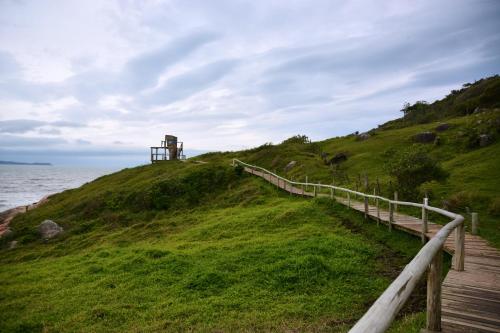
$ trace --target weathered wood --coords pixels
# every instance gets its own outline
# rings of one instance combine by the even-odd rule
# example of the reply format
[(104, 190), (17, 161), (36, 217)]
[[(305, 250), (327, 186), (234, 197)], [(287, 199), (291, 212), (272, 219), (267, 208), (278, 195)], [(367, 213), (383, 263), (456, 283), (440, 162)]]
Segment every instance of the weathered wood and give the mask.
[(392, 231), (392, 225), (394, 221), (394, 212), (393, 205), (390, 201), (389, 206), (389, 231)]
[(435, 255), (429, 267), (427, 282), (427, 312), (426, 329), (429, 331), (441, 331), (441, 287), (442, 265), (443, 261), (442, 256), (442, 249), (439, 249)]
[(422, 208), (422, 219), (421, 217), (422, 223), (422, 232), (421, 239), (422, 243), (425, 243), (426, 241), (426, 235), (428, 231), (428, 216), (427, 212), (426, 207), (428, 204), (428, 198), (424, 198), (424, 203), (423, 201), (424, 206)]
[(364, 216), (366, 220), (368, 217), (368, 197), (366, 196), (364, 196)]
[(462, 224), (455, 229), (455, 244), (454, 265), (456, 270), (459, 271), (463, 271), (464, 269), (465, 246), (465, 229), (463, 224)]
[(380, 211), (379, 200), (380, 199), (376, 198), (376, 202), (377, 216), (377, 225), (381, 224), (380, 223), (381, 218), (380, 217)]
[[(398, 201), (398, 193), (396, 190), (394, 193), (394, 201)], [(394, 211), (396, 211), (397, 213), (398, 209), (398, 205), (396, 202), (394, 205)]]
[(472, 235), (477, 235), (478, 233), (478, 228), (479, 222), (478, 217), (478, 213), (472, 212), (471, 215), (471, 231)]

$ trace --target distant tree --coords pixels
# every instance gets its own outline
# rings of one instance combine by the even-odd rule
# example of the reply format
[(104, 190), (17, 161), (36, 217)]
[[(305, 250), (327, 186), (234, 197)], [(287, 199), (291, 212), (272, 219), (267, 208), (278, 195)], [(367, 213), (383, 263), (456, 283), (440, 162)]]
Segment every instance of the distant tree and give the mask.
[(311, 140), (305, 135), (296, 135), (287, 139), (282, 142), (283, 144), (292, 143), (297, 143), (302, 144), (311, 143)]
[(410, 103), (406, 102), (405, 102), (402, 109), (400, 111), (404, 113), (404, 117), (405, 116), (409, 113), (410, 106), (411, 107)]
[(405, 117), (412, 115), (422, 114), (426, 111), (428, 110), (429, 106), (428, 102), (423, 100), (415, 102), (412, 106), (407, 102), (406, 102), (401, 110), (404, 114)]

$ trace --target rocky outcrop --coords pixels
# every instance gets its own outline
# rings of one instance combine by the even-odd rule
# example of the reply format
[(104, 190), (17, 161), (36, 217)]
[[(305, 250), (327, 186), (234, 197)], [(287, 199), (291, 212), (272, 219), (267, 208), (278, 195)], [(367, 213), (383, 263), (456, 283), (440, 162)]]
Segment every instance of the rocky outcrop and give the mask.
[(362, 141), (366, 140), (370, 138), (370, 134), (368, 133), (360, 133), (362, 134), (357, 135), (356, 140), (361, 141)]
[(284, 170), (285, 172), (290, 170), (295, 166), (297, 162), (296, 161), (292, 161), (290, 162), (285, 166)]
[(432, 143), (434, 142), (436, 138), (436, 134), (432, 132), (423, 132), (417, 134), (412, 137), (413, 141), (419, 143)]
[(484, 147), (487, 146), (493, 142), (491, 141), (493, 141), (491, 136), (486, 134), (483, 134), (479, 136), (478, 141), (480, 147)]
[(348, 159), (347, 155), (344, 153), (337, 153), (337, 154), (333, 156), (330, 160), (330, 164), (338, 164)]
[(58, 225), (58, 224), (51, 220), (45, 220), (38, 226), (38, 230), (40, 234), (43, 239), (50, 239), (57, 236), (58, 235), (63, 232), (63, 228)]
[(436, 131), (440, 132), (448, 130), (451, 126), (450, 124), (446, 123), (442, 123), (438, 125), (435, 129)]

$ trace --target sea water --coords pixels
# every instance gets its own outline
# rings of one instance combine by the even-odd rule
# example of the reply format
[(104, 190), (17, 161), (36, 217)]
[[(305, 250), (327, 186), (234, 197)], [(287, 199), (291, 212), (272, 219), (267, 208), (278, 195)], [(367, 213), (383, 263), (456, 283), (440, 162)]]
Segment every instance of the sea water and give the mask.
[(23, 205), (27, 205), (38, 201), (43, 197), (47, 195), (78, 187), (103, 175), (108, 174), (116, 170), (93, 167), (45, 166), (30, 165), (0, 165), (0, 212), (12, 208)]

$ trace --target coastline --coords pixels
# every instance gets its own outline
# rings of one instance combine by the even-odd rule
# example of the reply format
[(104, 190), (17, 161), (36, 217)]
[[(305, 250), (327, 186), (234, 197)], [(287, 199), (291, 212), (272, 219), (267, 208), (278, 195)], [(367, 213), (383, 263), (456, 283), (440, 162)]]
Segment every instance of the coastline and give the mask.
[(49, 198), (57, 193), (46, 195), (36, 202), (31, 204), (20, 206), (6, 210), (0, 213), (0, 237), (10, 230), (9, 227), (10, 222), (18, 215), (38, 207), (43, 204), (49, 201)]

